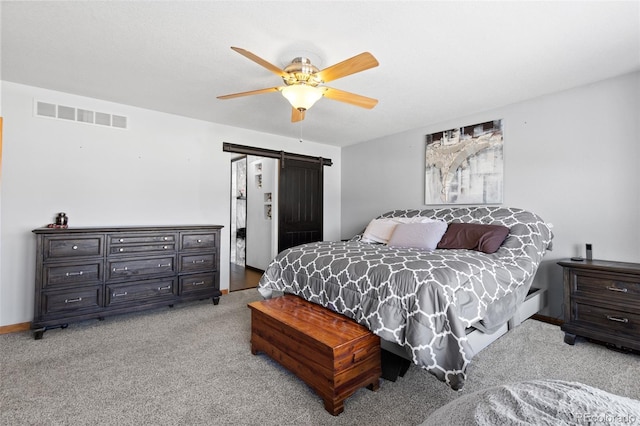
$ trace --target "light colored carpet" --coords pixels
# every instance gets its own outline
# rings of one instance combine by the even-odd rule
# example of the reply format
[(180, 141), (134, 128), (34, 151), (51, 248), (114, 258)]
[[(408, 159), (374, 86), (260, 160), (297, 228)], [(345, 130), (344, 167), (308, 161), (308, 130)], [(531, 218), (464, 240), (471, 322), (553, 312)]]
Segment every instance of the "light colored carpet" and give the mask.
[(250, 312), (246, 304), (261, 298), (256, 289), (229, 293), (222, 297), (218, 306), (202, 301), (96, 321), (88, 321), (45, 332), (43, 340), (35, 341), (29, 332), (0, 335), (0, 425), (364, 425), (415, 425), (421, 423), (437, 408), (458, 397), (488, 387), (524, 380), (548, 378), (580, 382), (619, 395), (640, 399), (640, 356), (616, 352), (581, 339), (573, 346), (565, 344), (559, 327), (529, 319), (477, 355), (468, 372), (468, 380), (462, 392), (454, 392), (430, 374), (414, 366), (396, 382), (382, 380), (379, 391), (360, 390), (345, 402), (345, 412), (335, 417), (326, 412), (321, 399), (300, 380), (262, 354), (255, 356), (250, 353)]

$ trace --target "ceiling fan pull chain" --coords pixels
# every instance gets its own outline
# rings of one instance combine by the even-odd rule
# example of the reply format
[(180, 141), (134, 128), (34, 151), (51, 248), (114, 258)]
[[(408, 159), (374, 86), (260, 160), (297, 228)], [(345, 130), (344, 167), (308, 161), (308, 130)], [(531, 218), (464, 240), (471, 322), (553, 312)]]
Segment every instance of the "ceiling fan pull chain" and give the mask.
[(301, 143), (303, 142), (302, 135), (302, 129), (303, 123), (302, 119), (299, 123), (299, 128), (300, 132), (299, 141)]

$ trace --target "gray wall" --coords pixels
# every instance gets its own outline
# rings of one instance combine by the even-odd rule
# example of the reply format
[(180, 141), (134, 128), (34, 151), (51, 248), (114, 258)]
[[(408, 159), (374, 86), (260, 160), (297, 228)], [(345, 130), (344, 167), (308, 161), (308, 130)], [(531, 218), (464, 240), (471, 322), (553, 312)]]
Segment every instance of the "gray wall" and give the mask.
[(349, 237), (363, 229), (370, 219), (386, 211), (401, 208), (428, 208), (424, 204), (424, 143), (426, 134), (495, 119), (503, 119), (505, 168), (503, 205), (531, 210), (553, 225), (554, 249), (545, 256), (534, 285), (549, 289), (549, 307), (542, 314), (558, 317), (562, 315), (562, 285), (561, 268), (555, 264), (559, 259), (584, 254), (584, 243), (593, 243), (594, 258), (623, 261), (640, 262), (640, 72), (631, 74), (493, 110), (463, 117), (347, 147), (342, 151), (342, 238)]
[[(324, 168), (324, 230), (326, 239), (338, 239), (340, 235), (339, 215), (332, 213), (340, 210), (340, 148), (308, 141), (302, 145), (297, 138), (286, 138), (158, 112), (3, 81), (1, 87), (4, 124), (1, 192), (2, 196), (0, 238), (2, 248), (0, 284), (0, 326), (32, 321), (35, 271), (35, 239), (31, 231), (52, 222), (57, 212), (67, 212), (72, 226), (223, 224), (221, 255), (221, 289), (229, 288), (231, 154), (221, 151), (224, 142), (282, 150), (333, 159), (334, 166)], [(123, 115), (129, 117), (129, 128), (125, 130), (33, 116), (34, 100)]]

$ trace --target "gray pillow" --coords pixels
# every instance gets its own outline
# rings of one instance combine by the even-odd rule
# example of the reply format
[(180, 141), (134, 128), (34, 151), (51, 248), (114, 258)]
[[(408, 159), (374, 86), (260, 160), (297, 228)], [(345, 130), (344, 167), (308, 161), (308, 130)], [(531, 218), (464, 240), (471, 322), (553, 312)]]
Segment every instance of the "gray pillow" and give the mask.
[(435, 221), (426, 223), (403, 223), (396, 226), (387, 244), (392, 247), (413, 248), (431, 251), (435, 249), (447, 229), (447, 223), (443, 221)]

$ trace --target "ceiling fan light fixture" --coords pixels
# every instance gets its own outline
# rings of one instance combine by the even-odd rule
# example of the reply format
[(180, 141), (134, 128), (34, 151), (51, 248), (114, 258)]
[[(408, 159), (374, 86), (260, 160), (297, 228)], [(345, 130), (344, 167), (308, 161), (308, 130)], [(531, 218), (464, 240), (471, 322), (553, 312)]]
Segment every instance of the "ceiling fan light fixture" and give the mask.
[(297, 84), (288, 86), (281, 89), (282, 94), (294, 108), (303, 111), (312, 107), (323, 95), (323, 89), (304, 84)]

